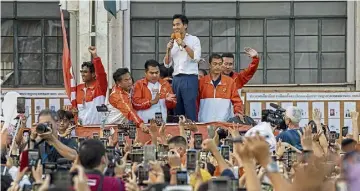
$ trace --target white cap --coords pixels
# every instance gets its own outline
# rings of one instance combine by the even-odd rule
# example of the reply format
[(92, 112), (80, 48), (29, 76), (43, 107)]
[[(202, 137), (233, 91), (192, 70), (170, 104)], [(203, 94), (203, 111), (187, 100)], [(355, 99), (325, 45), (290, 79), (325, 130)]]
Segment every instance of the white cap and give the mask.
[(301, 109), (297, 107), (291, 106), (290, 106), (286, 109), (285, 116), (288, 118), (294, 123), (299, 123), (301, 119)]
[(264, 137), (266, 141), (269, 145), (269, 148), (271, 152), (272, 152), (276, 150), (276, 139), (274, 135), (270, 124), (266, 122), (260, 122), (255, 126), (250, 129), (245, 133), (245, 137), (248, 137), (255, 136), (257, 131), (258, 133), (259, 131), (260, 136)]

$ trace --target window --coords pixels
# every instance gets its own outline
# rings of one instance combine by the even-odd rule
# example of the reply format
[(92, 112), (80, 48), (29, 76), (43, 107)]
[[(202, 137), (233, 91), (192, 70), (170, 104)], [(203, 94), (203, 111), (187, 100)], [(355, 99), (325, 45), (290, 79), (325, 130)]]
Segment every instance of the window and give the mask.
[[(132, 70), (135, 80), (143, 77), (144, 64), (146, 59), (156, 59), (162, 64), (167, 42), (172, 31), (172, 15), (176, 13), (182, 13), (188, 16), (189, 20), (188, 32), (199, 37), (202, 48), (202, 57), (206, 59), (212, 53), (218, 53), (231, 52), (235, 54), (236, 70), (238, 71), (247, 67), (251, 60), (244, 52), (244, 47), (252, 47), (258, 51), (260, 56), (260, 63), (257, 71), (249, 84), (284, 84), (295, 83), (300, 84), (346, 82), (346, 1), (320, 2), (299, 2), (295, 1), (279, 2), (219, 2), (215, 4), (208, 2), (185, 2), (181, 3), (151, 3), (132, 2), (131, 20), (132, 28)], [(166, 10), (164, 14), (158, 16), (154, 11), (159, 9)], [(150, 3), (151, 7), (145, 11), (140, 8)], [(200, 68), (207, 69), (208, 64), (201, 64)]]
[[(2, 50), (1, 61), (1, 77), (4, 82), (3, 86), (12, 87), (42, 87), (51, 86), (49, 87), (63, 86), (62, 63), (62, 35), (59, 8), (55, 3), (39, 3), (35, 5), (31, 3), (25, 3), (15, 2), (7, 6), (12, 9), (17, 9), (18, 15), (3, 15), (2, 23), (1, 46)], [(32, 15), (32, 11), (38, 11), (36, 16)], [(68, 20), (65, 21), (68, 30)], [(46, 11), (39, 11), (46, 8)], [(69, 15), (64, 14), (66, 18)]]

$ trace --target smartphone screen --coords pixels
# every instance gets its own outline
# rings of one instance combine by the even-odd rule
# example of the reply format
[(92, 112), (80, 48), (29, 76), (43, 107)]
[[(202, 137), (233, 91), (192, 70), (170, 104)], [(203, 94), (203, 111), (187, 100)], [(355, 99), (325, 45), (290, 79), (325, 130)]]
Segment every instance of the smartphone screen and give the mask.
[(108, 160), (112, 161), (111, 160), (115, 159), (115, 147), (109, 146), (107, 146), (106, 149), (106, 151), (108, 159)]
[(144, 147), (143, 145), (144, 157), (144, 163), (147, 164), (148, 164), (149, 161), (156, 161), (156, 146), (154, 145), (145, 145)]
[(161, 112), (156, 112), (155, 115), (155, 120), (157, 125), (160, 126), (161, 125), (163, 121), (162, 114)]
[(106, 138), (102, 138), (99, 140), (103, 143), (104, 147), (107, 147), (107, 143), (108, 139)]
[(317, 127), (314, 121), (312, 120), (310, 122), (309, 120), (308, 126), (309, 124), (312, 130), (312, 133), (315, 134), (317, 133)]
[(120, 146), (124, 146), (125, 138), (124, 137), (124, 133), (122, 132), (118, 132), (118, 145)]
[(146, 180), (148, 180), (148, 172), (144, 166), (140, 165), (138, 168), (138, 175), (137, 173), (138, 180), (138, 184), (141, 185), (145, 185), (144, 182)]
[(57, 171), (50, 174), (50, 180), (51, 184), (57, 186), (57, 187), (70, 188), (72, 185), (72, 177), (69, 171), (59, 170), (61, 171)]
[(209, 182), (210, 184), (209, 186), (210, 190), (222, 191), (226, 191), (229, 190), (229, 189), (231, 185), (229, 184), (231, 183), (230, 180), (224, 179), (220, 179), (221, 178), (217, 179), (213, 179)]
[(19, 155), (10, 155), (10, 157), (11, 157), (13, 161), (13, 165), (15, 166), (19, 166), (20, 162), (19, 159), (20, 159)]
[(194, 149), (202, 149), (202, 143), (203, 139), (202, 138), (202, 134), (194, 134)]
[(188, 183), (188, 176), (187, 171), (177, 171), (176, 173), (177, 185), (187, 185)]
[(97, 133), (93, 133), (93, 139), (99, 139), (99, 134)]
[(39, 159), (39, 154), (38, 150), (29, 150), (28, 153), (28, 165), (29, 167), (36, 166)]
[(186, 169), (189, 171), (195, 171), (197, 162), (197, 154), (196, 150), (188, 150), (187, 153), (187, 158)]
[(136, 137), (136, 124), (131, 123), (130, 125), (129, 123), (129, 138), (131, 139), (135, 139)]
[(330, 131), (329, 136), (329, 142), (331, 143), (335, 143), (337, 135), (336, 131)]
[(185, 130), (186, 137), (187, 139), (188, 144), (191, 138), (191, 131), (189, 130)]
[(225, 160), (229, 160), (230, 158), (230, 146), (226, 145), (222, 145), (224, 146), (221, 146), (220, 152), (221, 154)]
[(224, 145), (228, 145), (230, 148), (231, 153), (233, 150), (233, 143), (232, 139), (228, 138), (226, 138), (224, 142)]
[(349, 127), (347, 126), (343, 127), (342, 128), (342, 136), (345, 137), (347, 136)]
[(21, 114), (25, 114), (26, 113), (25, 108), (25, 97), (18, 97), (17, 100), (17, 113)]
[(110, 130), (108, 129), (104, 129), (103, 132), (103, 136), (106, 138), (110, 137)]

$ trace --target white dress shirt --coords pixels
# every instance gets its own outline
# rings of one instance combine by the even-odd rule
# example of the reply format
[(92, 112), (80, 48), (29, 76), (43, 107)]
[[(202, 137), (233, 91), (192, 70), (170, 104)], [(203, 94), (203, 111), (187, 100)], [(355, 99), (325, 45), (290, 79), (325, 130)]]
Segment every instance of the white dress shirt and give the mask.
[(170, 55), (171, 59), (169, 64), (165, 64), (165, 57), (164, 60), (164, 66), (168, 68), (174, 65), (174, 69), (173, 76), (175, 76), (179, 74), (191, 74), (198, 75), (198, 63), (201, 57), (201, 46), (199, 38), (195, 36), (191, 35), (187, 33), (184, 38), (183, 41), (187, 46), (193, 50), (194, 54), (194, 60), (190, 57), (185, 49), (180, 47), (174, 39), (174, 45), (172, 49), (171, 50)]

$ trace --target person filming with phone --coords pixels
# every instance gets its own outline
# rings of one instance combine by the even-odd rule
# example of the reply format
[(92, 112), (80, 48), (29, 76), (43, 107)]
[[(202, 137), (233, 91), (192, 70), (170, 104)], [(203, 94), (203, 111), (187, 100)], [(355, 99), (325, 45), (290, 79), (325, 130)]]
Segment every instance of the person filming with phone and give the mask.
[(49, 162), (57, 162), (57, 159), (61, 158), (65, 158), (71, 161), (75, 160), (77, 154), (76, 149), (77, 151), (77, 144), (74, 140), (61, 137), (58, 135), (59, 129), (58, 118), (57, 113), (48, 109), (45, 109), (40, 112), (38, 116), (38, 122), (32, 129), (30, 137), (30, 148), (39, 149), (40, 151), (40, 156), (42, 163)]

